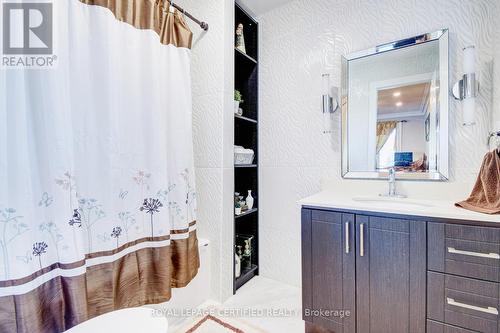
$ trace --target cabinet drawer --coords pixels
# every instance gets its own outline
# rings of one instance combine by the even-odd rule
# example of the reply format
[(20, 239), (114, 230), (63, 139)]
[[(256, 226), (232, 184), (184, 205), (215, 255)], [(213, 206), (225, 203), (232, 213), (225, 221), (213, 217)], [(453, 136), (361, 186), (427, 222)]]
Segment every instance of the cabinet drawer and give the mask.
[(312, 220), (327, 222), (341, 223), (342, 215), (342, 213), (333, 212), (329, 211), (316, 210), (312, 210)]
[(433, 272), (428, 272), (427, 299), (427, 317), (432, 320), (474, 331), (484, 333), (498, 333), (499, 283), (483, 281)]
[(428, 223), (428, 266), (430, 270), (496, 282), (500, 282), (500, 228), (493, 228), (448, 224), (434, 223)]
[(437, 322), (431, 320), (427, 320), (427, 333), (474, 333), (476, 332), (465, 329), (445, 324)]

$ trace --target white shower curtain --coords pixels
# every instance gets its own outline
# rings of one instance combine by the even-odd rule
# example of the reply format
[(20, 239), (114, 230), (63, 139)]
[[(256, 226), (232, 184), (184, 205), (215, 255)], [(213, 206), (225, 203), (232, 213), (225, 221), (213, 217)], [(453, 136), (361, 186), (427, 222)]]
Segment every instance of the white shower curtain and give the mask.
[[(158, 33), (145, 27), (138, 28), (98, 2), (70, 0), (54, 2), (54, 32), (56, 63), (54, 68), (26, 70), (10, 69), (0, 71), (0, 332), (52, 332), (61, 331), (89, 318), (114, 309), (169, 300), (171, 287), (184, 286), (193, 278), (199, 265), (195, 233), (196, 207), (193, 160), (191, 109), (190, 46), (161, 43)], [(167, 18), (177, 31), (186, 27), (181, 16), (168, 11), (168, 3), (156, 2), (150, 13), (162, 15), (163, 24)]]

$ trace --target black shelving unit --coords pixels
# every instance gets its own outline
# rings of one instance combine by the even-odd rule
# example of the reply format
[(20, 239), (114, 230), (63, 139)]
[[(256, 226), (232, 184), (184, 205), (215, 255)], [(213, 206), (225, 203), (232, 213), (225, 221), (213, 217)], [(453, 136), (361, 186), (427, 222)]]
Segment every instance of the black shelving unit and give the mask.
[(241, 165), (236, 165), (233, 167), (238, 168), (256, 168), (259, 166), (256, 164), (243, 164)]
[(253, 208), (251, 209), (246, 211), (241, 213), (242, 214), (236, 215), (235, 214), (235, 219), (241, 218), (247, 215), (252, 214), (257, 212), (258, 210), (257, 208)]
[(248, 190), (252, 190), (254, 201), (253, 209), (246, 211), (234, 216), (234, 246), (238, 245), (236, 235), (253, 235), (252, 250), (253, 250), (251, 264), (242, 269), (240, 277), (236, 278), (233, 270), (233, 293), (243, 285), (259, 273), (258, 204), (259, 191), (258, 184), (258, 163), (259, 159), (258, 146), (258, 23), (236, 3), (235, 6), (235, 28), (238, 24), (243, 23), (246, 53), (234, 48), (235, 64), (235, 89), (241, 92), (244, 102), (240, 106), (243, 110), (243, 116), (234, 115), (234, 130), (235, 144), (254, 151), (256, 155), (252, 165), (234, 165), (234, 191), (246, 197)]
[(235, 114), (236, 121), (237, 120), (242, 120), (256, 124), (257, 124), (257, 120), (252, 119), (247, 117), (241, 116)]

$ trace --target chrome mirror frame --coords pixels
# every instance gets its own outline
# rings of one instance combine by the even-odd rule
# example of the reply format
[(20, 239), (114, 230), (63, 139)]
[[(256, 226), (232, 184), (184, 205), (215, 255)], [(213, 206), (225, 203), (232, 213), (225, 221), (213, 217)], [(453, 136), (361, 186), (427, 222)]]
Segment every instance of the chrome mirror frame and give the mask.
[(437, 170), (424, 173), (397, 172), (395, 177), (399, 180), (417, 180), (446, 181), (449, 177), (449, 140), (448, 136), (449, 126), (449, 101), (450, 97), (449, 88), (449, 34), (448, 29), (442, 29), (437, 31), (380, 45), (372, 48), (342, 56), (341, 95), (341, 114), (342, 122), (341, 126), (342, 172), (342, 178), (349, 179), (387, 179), (388, 175), (388, 171), (350, 171), (349, 166), (349, 151), (348, 120), (349, 112), (348, 108), (349, 84), (349, 62), (353, 60), (392, 51), (433, 41), (439, 41), (439, 58), (440, 92), (439, 96), (440, 102), (438, 117), (438, 121), (437, 166)]

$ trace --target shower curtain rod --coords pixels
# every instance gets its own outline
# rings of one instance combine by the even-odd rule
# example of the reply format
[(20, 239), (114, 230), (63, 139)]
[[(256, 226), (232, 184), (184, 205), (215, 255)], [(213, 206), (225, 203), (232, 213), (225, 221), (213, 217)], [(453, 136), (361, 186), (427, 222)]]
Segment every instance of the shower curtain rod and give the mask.
[(169, 1), (171, 6), (172, 6), (181, 12), (201, 27), (203, 30), (208, 31), (209, 26), (207, 22), (201, 21), (197, 19), (188, 12), (186, 11), (181, 7), (174, 3), (174, 1)]

